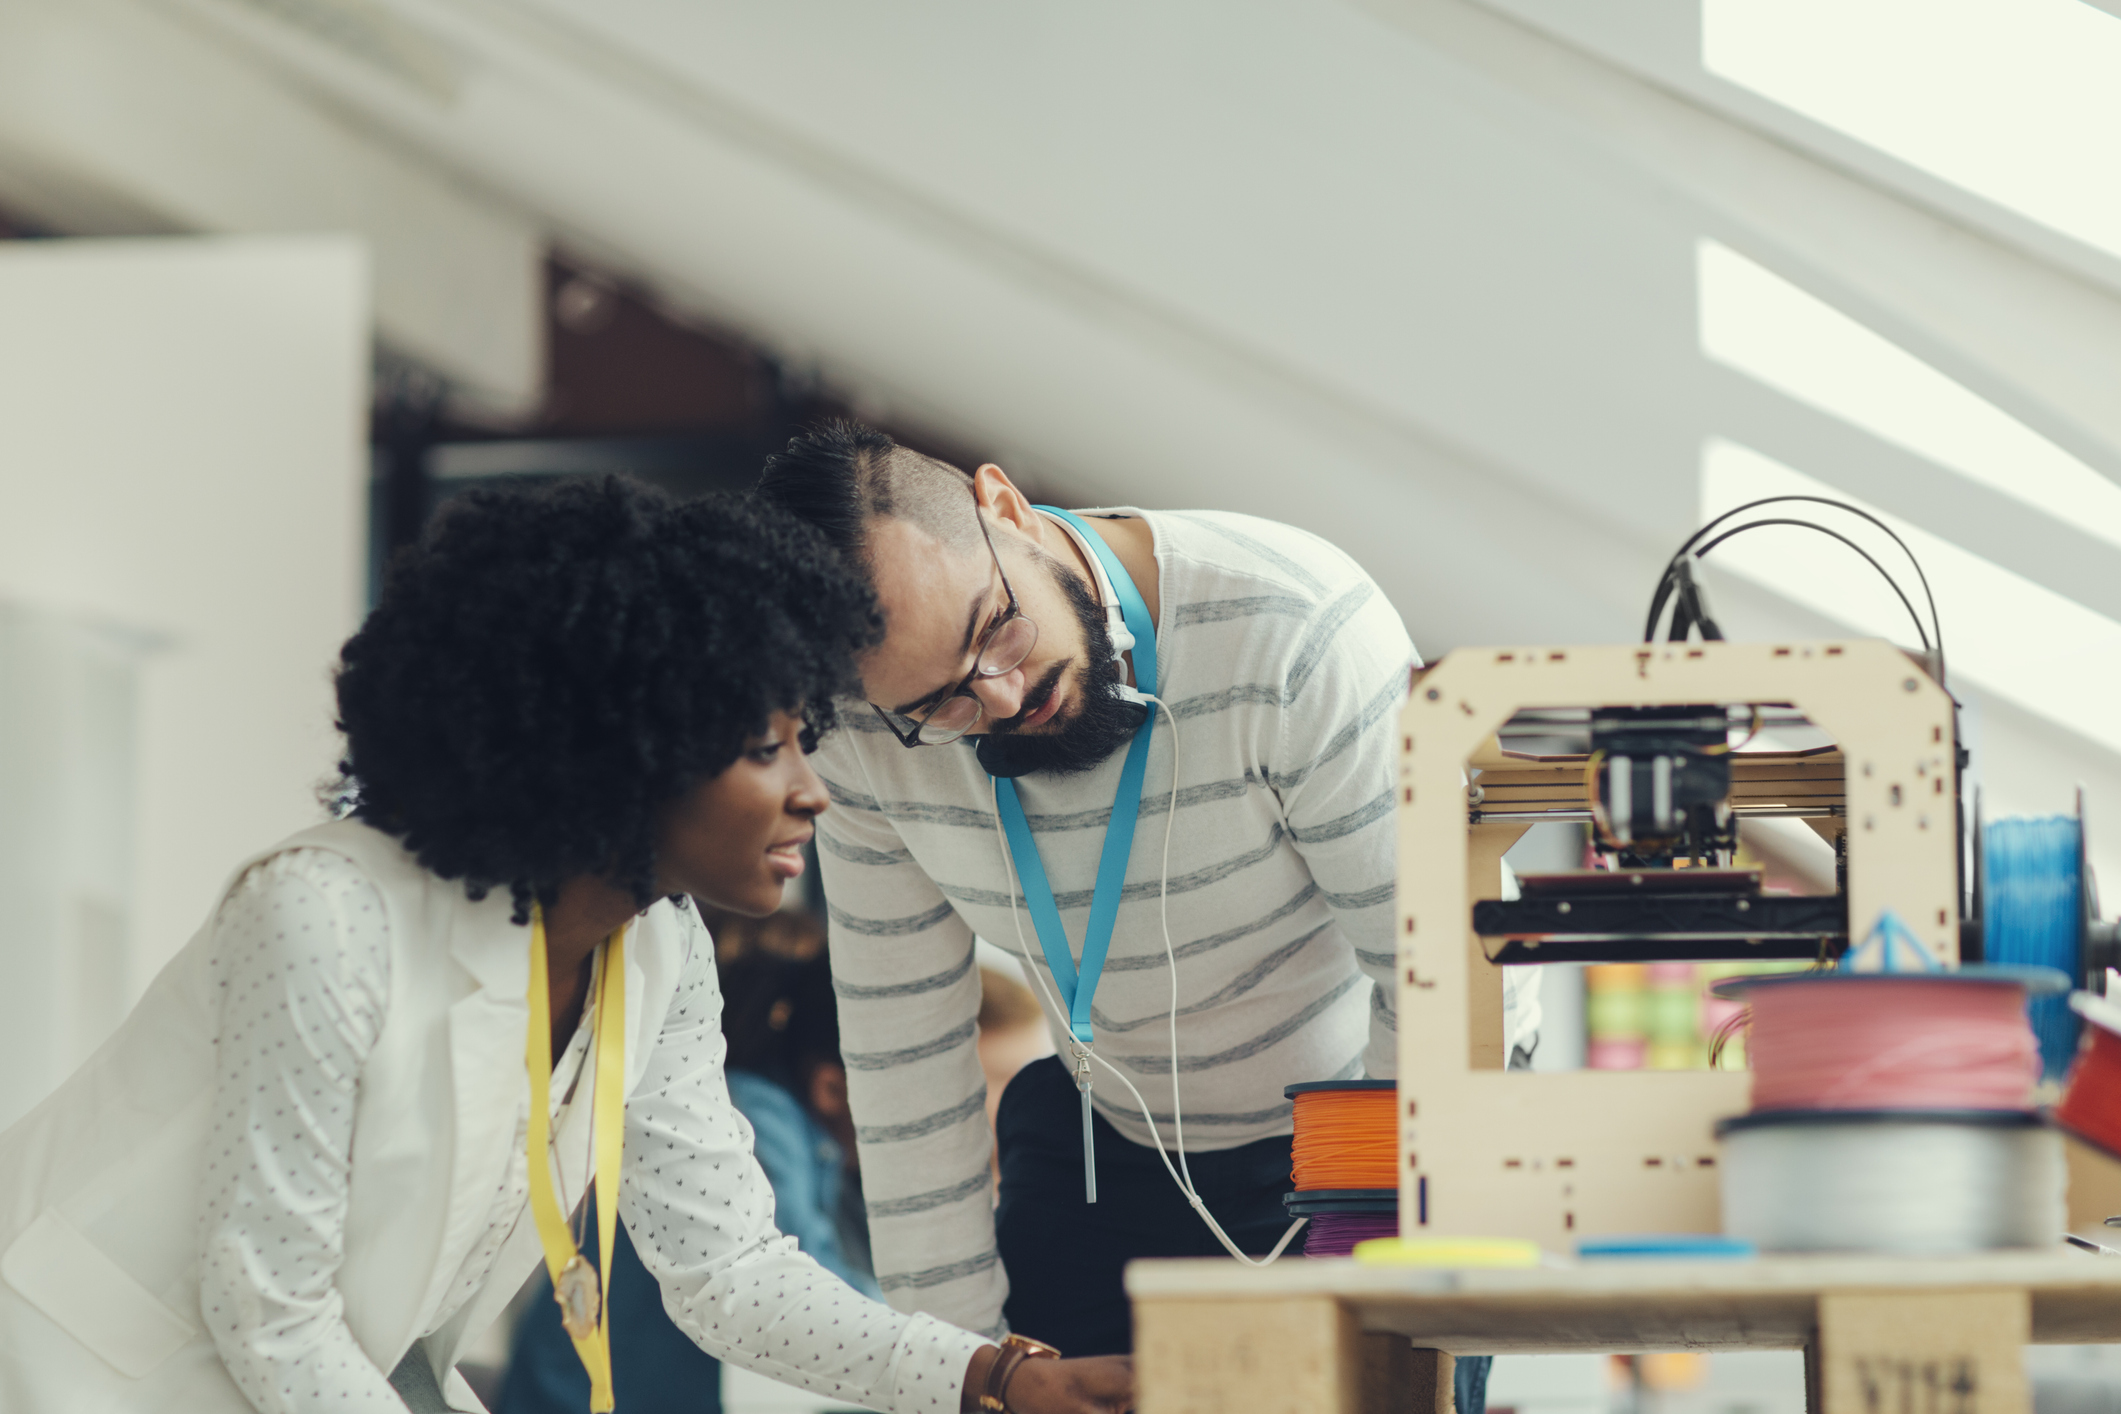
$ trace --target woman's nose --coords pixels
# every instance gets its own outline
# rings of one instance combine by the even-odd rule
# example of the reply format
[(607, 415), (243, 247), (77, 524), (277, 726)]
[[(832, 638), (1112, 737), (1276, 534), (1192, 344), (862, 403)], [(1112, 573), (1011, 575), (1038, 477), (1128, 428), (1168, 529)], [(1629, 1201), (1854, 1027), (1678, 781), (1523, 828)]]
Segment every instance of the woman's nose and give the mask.
[(797, 778), (787, 800), (791, 811), (812, 816), (823, 813), (830, 805), (829, 791), (805, 754), (797, 753)]
[(990, 722), (1003, 721), (1015, 716), (1022, 709), (1026, 680), (1023, 670), (1019, 668), (993, 678), (976, 678), (968, 685), (968, 689), (979, 703)]

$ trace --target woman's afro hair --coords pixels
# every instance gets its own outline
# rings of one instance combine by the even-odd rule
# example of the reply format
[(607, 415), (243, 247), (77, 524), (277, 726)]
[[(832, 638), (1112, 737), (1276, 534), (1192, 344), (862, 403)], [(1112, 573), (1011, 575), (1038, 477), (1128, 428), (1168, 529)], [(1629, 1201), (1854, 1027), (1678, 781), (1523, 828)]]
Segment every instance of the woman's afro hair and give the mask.
[(450, 501), (422, 538), (394, 561), (375, 609), (344, 648), (336, 680), (339, 726), (347, 741), (336, 792), (353, 815), (396, 837), (433, 874), (462, 881), (474, 900), (505, 886), (523, 923), (533, 898), (550, 902), (565, 879), (591, 873), (628, 887), (643, 906), (654, 898), (656, 829), (661, 807), (728, 767), (780, 709), (804, 716), (806, 750), (832, 723), (832, 698), (855, 688), (854, 657), (882, 636), (873, 597), (816, 531), (753, 498), (719, 495), (682, 502), (633, 479), (609, 476), (521, 489), (473, 490)]

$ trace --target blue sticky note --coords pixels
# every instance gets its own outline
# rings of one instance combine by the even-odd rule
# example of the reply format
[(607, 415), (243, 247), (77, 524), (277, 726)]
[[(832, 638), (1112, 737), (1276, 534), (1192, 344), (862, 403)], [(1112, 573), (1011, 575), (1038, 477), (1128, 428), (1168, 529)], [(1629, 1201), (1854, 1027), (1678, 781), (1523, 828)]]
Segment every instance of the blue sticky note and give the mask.
[(1752, 1243), (1739, 1239), (1716, 1235), (1681, 1234), (1612, 1235), (1585, 1239), (1578, 1244), (1578, 1256), (1585, 1259), (1631, 1258), (1649, 1259), (1741, 1260), (1757, 1256), (1757, 1251)]

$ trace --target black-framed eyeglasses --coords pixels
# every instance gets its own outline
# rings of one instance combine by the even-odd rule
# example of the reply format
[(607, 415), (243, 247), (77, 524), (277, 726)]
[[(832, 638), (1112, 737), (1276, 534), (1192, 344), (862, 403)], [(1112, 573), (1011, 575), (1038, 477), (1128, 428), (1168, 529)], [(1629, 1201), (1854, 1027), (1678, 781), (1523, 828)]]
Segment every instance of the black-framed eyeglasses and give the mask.
[(872, 708), (904, 747), (947, 744), (960, 738), (978, 722), (985, 708), (968, 690), (972, 680), (996, 678), (1016, 669), (1029, 656), (1038, 639), (1037, 625), (1022, 613), (979, 509), (975, 487), (973, 491), (975, 516), (1006, 595), (1006, 608), (977, 643), (973, 667), (955, 687), (919, 718), (898, 717), (871, 703)]

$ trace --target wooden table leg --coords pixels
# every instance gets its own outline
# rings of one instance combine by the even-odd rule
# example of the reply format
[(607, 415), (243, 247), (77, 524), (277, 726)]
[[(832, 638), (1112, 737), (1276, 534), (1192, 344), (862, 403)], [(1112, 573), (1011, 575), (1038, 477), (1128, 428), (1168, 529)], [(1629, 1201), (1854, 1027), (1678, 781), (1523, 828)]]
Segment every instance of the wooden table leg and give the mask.
[(1451, 1354), (1433, 1349), (1416, 1347), (1411, 1350), (1413, 1363), (1409, 1385), (1412, 1391), (1411, 1401), (1404, 1396), (1394, 1408), (1416, 1414), (1455, 1414), (1455, 1359)]
[(1361, 1336), (1360, 1410), (1365, 1414), (1453, 1414), (1455, 1359), (1448, 1353), (1414, 1346), (1405, 1335), (1367, 1332)]
[(1362, 1414), (1364, 1341), (1353, 1314), (1331, 1297), (1263, 1299), (1185, 1300), (1138, 1299), (1135, 1303), (1135, 1360), (1138, 1414)]
[(1816, 1357), (1808, 1356), (1808, 1369), (1816, 1365), (1819, 1400), (1812, 1414), (2031, 1414), (2022, 1350), (2029, 1338), (2030, 1301), (2025, 1289), (1827, 1293), (1820, 1296)]

